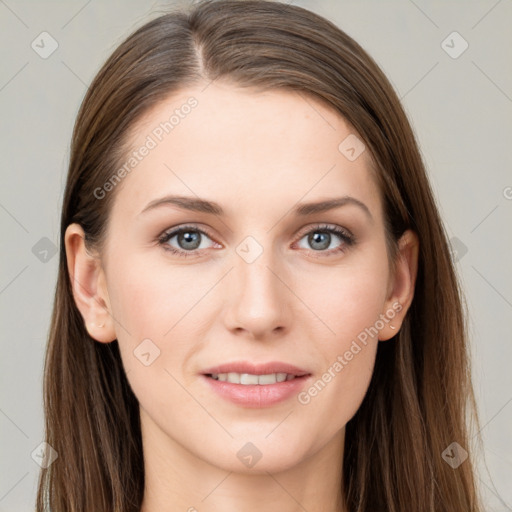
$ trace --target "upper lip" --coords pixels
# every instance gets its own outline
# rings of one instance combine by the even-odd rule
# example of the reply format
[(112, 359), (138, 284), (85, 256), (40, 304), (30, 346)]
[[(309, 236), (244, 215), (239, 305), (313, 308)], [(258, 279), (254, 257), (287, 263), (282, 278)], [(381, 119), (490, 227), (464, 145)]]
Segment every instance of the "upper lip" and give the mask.
[(243, 373), (255, 375), (264, 375), (276, 373), (284, 373), (298, 377), (306, 375), (310, 373), (298, 367), (284, 362), (270, 362), (257, 364), (241, 361), (234, 361), (236, 362), (226, 363), (216, 366), (208, 368), (201, 372), (204, 375), (224, 373)]

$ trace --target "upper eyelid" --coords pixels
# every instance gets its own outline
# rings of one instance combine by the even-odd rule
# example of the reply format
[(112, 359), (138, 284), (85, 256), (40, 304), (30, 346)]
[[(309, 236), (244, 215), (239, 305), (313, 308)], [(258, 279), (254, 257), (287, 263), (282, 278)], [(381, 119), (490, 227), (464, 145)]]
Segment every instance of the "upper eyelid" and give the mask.
[(209, 233), (209, 231), (202, 227), (191, 225), (193, 224), (183, 224), (185, 225), (180, 225), (176, 227), (167, 229), (162, 232), (158, 237), (159, 239), (168, 236), (172, 238), (181, 232), (185, 231), (188, 229), (192, 231), (197, 231), (203, 233), (211, 239), (215, 238)]
[(347, 236), (354, 237), (351, 231), (344, 227), (333, 224), (323, 223), (318, 223), (311, 226), (308, 226), (298, 232), (302, 236), (316, 230), (316, 231), (320, 231), (324, 230), (329, 231), (340, 231), (344, 232)]

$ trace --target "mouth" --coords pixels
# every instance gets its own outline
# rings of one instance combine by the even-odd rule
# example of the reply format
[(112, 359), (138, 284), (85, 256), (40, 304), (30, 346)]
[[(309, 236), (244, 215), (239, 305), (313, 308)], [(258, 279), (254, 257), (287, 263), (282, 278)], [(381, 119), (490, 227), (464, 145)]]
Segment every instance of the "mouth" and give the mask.
[(255, 374), (230, 372), (228, 373), (218, 373), (206, 374), (206, 376), (218, 381), (244, 385), (269, 385), (292, 380), (304, 377), (283, 372), (264, 374)]
[(226, 364), (207, 369), (201, 374), (208, 384), (210, 388), (223, 398), (237, 405), (252, 408), (268, 407), (290, 398), (297, 393), (305, 386), (305, 382), (311, 377), (311, 373), (292, 365), (276, 362), (256, 365), (244, 362)]

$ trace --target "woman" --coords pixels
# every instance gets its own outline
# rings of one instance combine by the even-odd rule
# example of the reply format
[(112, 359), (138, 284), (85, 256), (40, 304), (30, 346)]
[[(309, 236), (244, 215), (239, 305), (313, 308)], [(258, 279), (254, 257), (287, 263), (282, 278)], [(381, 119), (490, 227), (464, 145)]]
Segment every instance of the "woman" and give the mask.
[(130, 511), (225, 510), (392, 511), (480, 511), (466, 425), (466, 404), (474, 411), (462, 301), (444, 231), (411, 127), (392, 87), (377, 65), (354, 40), (328, 21), (304, 9), (274, 2), (219, 0), (161, 16), (140, 28), (118, 47), (91, 84), (77, 117), (62, 213), (60, 266), (45, 371), (46, 441), (59, 456), (41, 473), (37, 510)]

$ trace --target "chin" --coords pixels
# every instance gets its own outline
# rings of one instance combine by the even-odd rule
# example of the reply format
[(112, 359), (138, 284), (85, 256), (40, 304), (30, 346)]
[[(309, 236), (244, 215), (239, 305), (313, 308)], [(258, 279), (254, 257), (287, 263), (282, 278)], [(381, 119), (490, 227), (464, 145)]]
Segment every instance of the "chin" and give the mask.
[[(304, 442), (305, 437), (294, 439), (289, 436), (285, 442), (286, 436), (277, 436), (273, 439), (273, 433), (266, 438), (267, 433), (263, 434), (261, 430), (255, 436), (247, 435), (242, 438), (238, 437), (232, 440), (229, 446), (217, 447), (216, 453), (209, 452), (208, 462), (226, 471), (245, 474), (258, 474), (277, 473), (288, 470), (298, 465), (309, 456)], [(202, 453), (203, 459), (206, 453)]]

